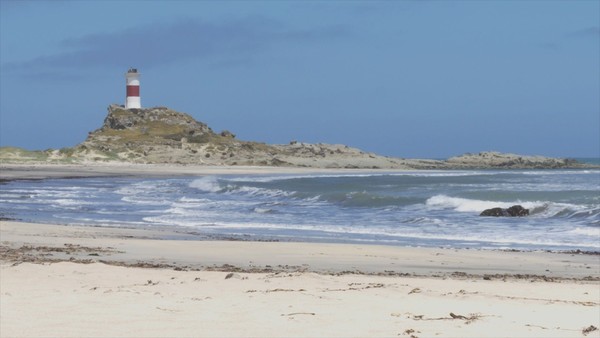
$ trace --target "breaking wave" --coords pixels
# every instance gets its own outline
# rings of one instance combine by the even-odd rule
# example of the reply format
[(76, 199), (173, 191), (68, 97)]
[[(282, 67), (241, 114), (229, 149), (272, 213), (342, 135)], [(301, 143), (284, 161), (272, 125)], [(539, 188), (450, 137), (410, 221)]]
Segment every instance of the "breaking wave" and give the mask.
[[(375, 243), (399, 243), (403, 245), (484, 247), (489, 245), (528, 249), (577, 248), (596, 248), (600, 229), (600, 197), (594, 189), (598, 183), (595, 175), (600, 171), (541, 171), (428, 171), (351, 173), (346, 172), (311, 175), (263, 175), (183, 177), (171, 178), (143, 178), (48, 180), (37, 182), (15, 181), (3, 185), (0, 195), (0, 216), (32, 221), (90, 225), (183, 227), (219, 234), (248, 236), (285, 237), (294, 240), (351, 241), (371, 241)], [(507, 208), (518, 203), (530, 210), (530, 217), (515, 219), (477, 217), (482, 210), (497, 207)]]
[(592, 206), (587, 206), (547, 201), (510, 201), (512, 202), (479, 200), (455, 197), (451, 197), (444, 195), (437, 195), (427, 199), (426, 204), (430, 209), (450, 209), (459, 212), (479, 213), (486, 209), (494, 208), (498, 207), (503, 208), (508, 208), (514, 205), (520, 205), (529, 210), (531, 215), (542, 217), (588, 218), (592, 221), (596, 218), (600, 218), (600, 206), (596, 205)]
[(447, 209), (452, 209), (459, 212), (480, 212), (484, 210), (497, 207), (506, 208), (516, 204), (519, 204), (526, 208), (530, 209), (543, 206), (544, 202), (524, 202), (520, 201), (510, 202), (504, 202), (492, 201), (478, 200), (455, 197), (451, 197), (444, 195), (436, 195), (426, 200), (426, 205), (432, 208)]
[(213, 193), (221, 191), (222, 189), (218, 181), (218, 178), (214, 176), (204, 176), (206, 177), (199, 178), (192, 181), (189, 185), (189, 187), (197, 189), (204, 192), (211, 192)]

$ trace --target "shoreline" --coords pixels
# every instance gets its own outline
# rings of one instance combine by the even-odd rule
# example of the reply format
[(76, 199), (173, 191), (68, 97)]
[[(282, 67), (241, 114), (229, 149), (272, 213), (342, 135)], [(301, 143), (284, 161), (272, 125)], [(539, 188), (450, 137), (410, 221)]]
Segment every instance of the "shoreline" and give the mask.
[(329, 336), (418, 337), (599, 337), (600, 257), (596, 255), (394, 247), (371, 245), (278, 242), (166, 240), (164, 230), (64, 226), (0, 221), (0, 336), (23, 337), (55, 336), (70, 337), (112, 336), (117, 337), (145, 337), (168, 336), (193, 337), (238, 337), (257, 336), (272, 337)]
[(204, 233), (199, 229), (190, 229), (186, 227), (165, 225), (159, 226), (146, 225), (140, 226), (124, 226), (89, 224), (74, 224), (31, 221), (6, 217), (0, 217), (0, 222), (20, 224), (27, 226), (55, 227), (102, 229), (108, 234), (115, 235), (120, 232), (146, 232), (155, 236), (142, 236), (158, 240), (195, 241), (230, 242), (286, 243), (293, 243), (311, 245), (354, 245), (370, 247), (375, 246), (410, 249), (476, 251), (487, 252), (528, 253), (541, 253), (571, 255), (579, 255), (600, 256), (600, 251), (577, 249), (554, 250), (548, 249), (529, 249), (473, 247), (429, 246), (394, 244), (363, 241), (341, 240), (334, 241), (320, 240), (296, 239), (291, 237), (268, 237), (267, 235), (259, 236), (210, 233)]
[(380, 173), (390, 173), (414, 171), (439, 171), (437, 170), (410, 169), (364, 169), (330, 168), (288, 167), (258, 166), (223, 166), (172, 164), (151, 164), (117, 163), (66, 164), (18, 164), (0, 163), (0, 183), (18, 180), (70, 179), (100, 177), (130, 177), (151, 178), (220, 175), (262, 175), (325, 174)]
[[(167, 336), (190, 337), (332, 337), (507, 337), (600, 337), (600, 253), (561, 252), (408, 247), (374, 244), (231, 240), (176, 228), (129, 228), (46, 224), (0, 220), (0, 337), (23, 337), (55, 336), (68, 337), (146, 337)], [(406, 170), (376, 170), (254, 167), (225, 167), (150, 165), (2, 165), (0, 169), (0, 180), (114, 176), (150, 177), (212, 175), (398, 172)]]
[[(365, 274), (443, 278), (462, 276), (473, 278), (499, 278), (591, 281), (600, 283), (600, 255), (596, 253), (467, 249), (388, 246), (375, 244), (216, 240), (198, 235), (198, 239), (190, 239), (190, 234), (166, 229), (155, 229), (80, 226), (0, 221), (2, 260), (18, 262), (49, 263), (64, 261), (91, 263), (101, 262), (109, 265), (134, 266), (141, 262), (155, 265), (163, 268), (181, 270), (215, 270), (244, 272), (263, 271), (286, 272), (308, 272), (328, 274)], [(149, 247), (161, 248), (159, 252), (151, 251)]]
[[(144, 164), (120, 162), (104, 163), (90, 162), (92, 163), (64, 164), (40, 163), (22, 164), (0, 163), (0, 183), (15, 180), (35, 180), (59, 178), (67, 179), (72, 178), (107, 177), (157, 177), (180, 176), (229, 175), (309, 174), (364, 173), (391, 173), (414, 172), (458, 171), (515, 170), (528, 170), (530, 169), (500, 168), (457, 168), (419, 169), (395, 168), (327, 168), (305, 167), (220, 165), (163, 164)], [(600, 169), (600, 165), (580, 168), (551, 168), (537, 169), (529, 168), (533, 170), (579, 170)]]
[[(159, 164), (111, 163), (71, 164), (17, 164), (1, 163), (0, 168), (0, 181), (25, 180), (36, 180), (58, 178), (68, 179), (73, 178), (102, 177), (162, 177), (171, 176), (236, 175), (269, 174), (299, 174), (322, 173), (333, 173), (372, 172), (378, 170), (372, 169), (339, 169), (288, 167), (251, 166), (224, 166)], [(395, 172), (407, 171), (402, 169), (381, 170), (381, 172)]]

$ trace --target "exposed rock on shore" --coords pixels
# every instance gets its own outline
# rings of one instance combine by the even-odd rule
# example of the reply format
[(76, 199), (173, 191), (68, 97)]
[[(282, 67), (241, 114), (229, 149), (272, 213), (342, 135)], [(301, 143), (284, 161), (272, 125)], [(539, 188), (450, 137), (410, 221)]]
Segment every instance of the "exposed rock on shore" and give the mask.
[(328, 168), (397, 169), (461, 169), (484, 168), (551, 168), (580, 167), (585, 166), (572, 160), (525, 156), (488, 152), (476, 154), (468, 154), (451, 158), (447, 161), (391, 158), (363, 151), (343, 145), (321, 144), (309, 144), (293, 141), (285, 145), (272, 145), (256, 142), (238, 140), (233, 132), (227, 131), (216, 133), (204, 123), (197, 121), (189, 115), (163, 107), (140, 109), (127, 109), (117, 105), (110, 105), (102, 127), (90, 133), (85, 141), (75, 147), (41, 152), (24, 152), (15, 148), (3, 148), (0, 152), (0, 160), (8, 162), (48, 162), (57, 161), (78, 162), (111, 161), (141, 163), (158, 163), (220, 165), (290, 166), (297, 167)]
[(538, 156), (525, 156), (513, 154), (506, 154), (495, 152), (483, 152), (476, 154), (469, 153), (456, 157), (449, 158), (446, 162), (450, 165), (454, 165), (458, 167), (479, 168), (521, 168), (525, 169), (534, 168), (546, 168), (544, 169), (554, 168), (575, 167), (579, 165), (577, 161), (570, 159), (561, 159)]

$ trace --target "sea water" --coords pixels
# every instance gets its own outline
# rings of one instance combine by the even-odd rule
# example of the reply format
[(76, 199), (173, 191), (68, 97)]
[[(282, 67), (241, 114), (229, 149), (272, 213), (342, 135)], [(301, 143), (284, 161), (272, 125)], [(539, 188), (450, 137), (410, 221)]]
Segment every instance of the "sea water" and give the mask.
[[(539, 170), (483, 171), (427, 171), (381, 172), (293, 175), (240, 175), (163, 178), (113, 178), (50, 179), (35, 181), (11, 181), (0, 185), (0, 216), (24, 221), (61, 224), (124, 227), (164, 227), (183, 232), (200, 233), (208, 236), (263, 240), (280, 240), (366, 243), (409, 246), (536, 250), (573, 250), (600, 251), (600, 170)], [(509, 207), (518, 203), (531, 211), (528, 217), (483, 217), (478, 215), (486, 208)]]

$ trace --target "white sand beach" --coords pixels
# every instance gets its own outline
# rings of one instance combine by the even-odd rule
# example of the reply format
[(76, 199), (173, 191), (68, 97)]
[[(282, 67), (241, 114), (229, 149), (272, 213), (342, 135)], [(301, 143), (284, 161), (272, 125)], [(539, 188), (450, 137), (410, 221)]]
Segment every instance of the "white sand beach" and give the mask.
[(345, 244), (178, 240), (184, 234), (153, 230), (65, 226), (1, 221), (0, 337), (152, 337), (167, 336), (190, 337), (298, 337), (302, 336), (345, 337), (598, 337), (600, 324), (600, 256), (572, 253), (514, 252), (395, 247)]

